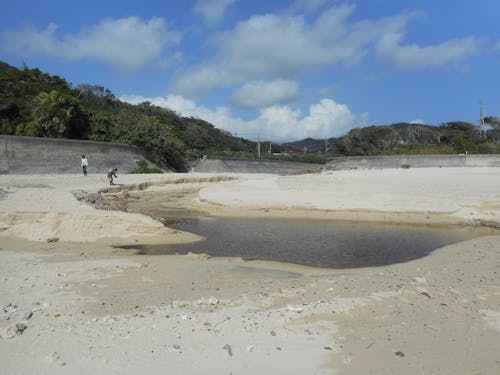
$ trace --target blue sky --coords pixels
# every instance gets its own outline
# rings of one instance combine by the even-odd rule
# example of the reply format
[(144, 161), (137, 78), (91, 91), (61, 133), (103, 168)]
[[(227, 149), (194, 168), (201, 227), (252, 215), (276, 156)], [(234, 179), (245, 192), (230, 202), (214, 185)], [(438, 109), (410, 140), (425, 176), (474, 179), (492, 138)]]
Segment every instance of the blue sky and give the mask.
[(460, 120), (478, 124), (481, 100), (486, 115), (500, 116), (500, 0), (352, 0), (274, 0), (94, 1), (27, 0), (20, 2), (8, 2), (0, 15), (0, 60), (20, 68), (24, 64), (65, 78), (74, 85), (86, 83), (104, 86), (122, 100), (134, 103), (146, 101), (175, 110), (179, 114), (202, 118), (238, 136), (253, 139), (270, 139), (278, 141), (339, 136), (356, 127), (406, 122), (438, 125), (443, 122)]

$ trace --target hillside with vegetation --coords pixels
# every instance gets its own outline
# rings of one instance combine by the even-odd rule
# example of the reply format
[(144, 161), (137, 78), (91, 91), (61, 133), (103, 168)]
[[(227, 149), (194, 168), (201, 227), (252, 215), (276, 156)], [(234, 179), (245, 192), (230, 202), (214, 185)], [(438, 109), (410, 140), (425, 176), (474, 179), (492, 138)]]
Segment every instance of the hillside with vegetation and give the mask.
[(254, 153), (255, 143), (244, 139), (233, 137), (229, 134), (216, 128), (211, 124), (203, 120), (189, 117), (181, 117), (173, 111), (155, 106), (147, 102), (136, 105), (125, 103), (116, 98), (110, 91), (102, 87), (85, 84), (73, 87), (63, 78), (25, 67), (22, 71), (3, 63), (0, 66), (0, 134), (56, 138), (64, 138), (122, 143), (134, 145), (144, 148), (154, 162), (160, 166), (173, 168), (177, 170), (185, 170), (191, 154), (204, 154), (208, 152), (238, 154)]
[[(134, 105), (120, 101), (113, 93), (103, 87), (87, 84), (74, 87), (63, 78), (44, 73), (37, 69), (17, 69), (0, 61), (0, 134), (57, 138), (67, 138), (122, 143), (142, 147), (157, 165), (179, 171), (186, 170), (190, 158), (205, 154), (211, 155), (253, 158), (257, 157), (257, 143), (242, 138), (234, 137), (228, 132), (218, 129), (206, 121), (197, 118), (180, 116), (171, 110), (159, 107), (147, 102)], [(485, 117), (486, 130), (482, 131), (472, 124), (458, 121), (444, 123), (438, 126), (422, 125), (402, 123), (384, 126), (375, 126), (353, 129), (341, 137), (319, 140), (308, 138), (304, 140), (283, 144), (262, 145), (260, 157), (288, 159), (310, 162), (323, 162), (329, 157), (340, 156), (416, 154), (500, 153), (500, 119), (496, 117)]]
[(481, 131), (478, 126), (465, 122), (449, 122), (436, 126), (401, 123), (384, 126), (374, 126), (352, 129), (342, 137), (324, 140), (307, 139), (283, 145), (294, 148), (298, 152), (306, 152), (314, 154), (322, 154), (328, 157), (337, 156), (369, 156), (392, 155), (441, 155), (466, 153), (473, 154), (485, 154), (500, 153), (500, 122), (498, 118), (492, 117), (485, 117), (485, 123), (489, 128)]

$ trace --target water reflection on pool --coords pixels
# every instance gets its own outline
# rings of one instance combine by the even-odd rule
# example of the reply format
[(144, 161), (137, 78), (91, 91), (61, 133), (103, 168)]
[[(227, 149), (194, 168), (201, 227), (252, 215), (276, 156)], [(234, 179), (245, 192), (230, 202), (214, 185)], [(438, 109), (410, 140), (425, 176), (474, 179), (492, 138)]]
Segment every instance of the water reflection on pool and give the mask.
[(467, 227), (441, 227), (390, 225), (310, 220), (280, 220), (209, 218), (188, 219), (170, 226), (203, 236), (207, 240), (197, 243), (169, 247), (161, 246), (141, 248), (141, 254), (206, 253), (215, 257), (236, 257), (294, 263), (310, 266), (330, 268), (347, 268), (385, 265), (407, 261), (425, 256), (435, 249), (443, 246), (491, 233), (490, 229)]

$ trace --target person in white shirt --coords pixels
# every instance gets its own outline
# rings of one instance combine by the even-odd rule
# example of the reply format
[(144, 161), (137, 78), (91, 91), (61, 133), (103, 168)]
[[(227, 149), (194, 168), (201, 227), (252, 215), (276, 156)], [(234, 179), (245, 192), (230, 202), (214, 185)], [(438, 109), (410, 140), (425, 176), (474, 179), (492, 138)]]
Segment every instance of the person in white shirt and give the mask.
[(88, 161), (84, 154), (82, 154), (81, 164), (84, 176), (87, 176), (87, 173)]

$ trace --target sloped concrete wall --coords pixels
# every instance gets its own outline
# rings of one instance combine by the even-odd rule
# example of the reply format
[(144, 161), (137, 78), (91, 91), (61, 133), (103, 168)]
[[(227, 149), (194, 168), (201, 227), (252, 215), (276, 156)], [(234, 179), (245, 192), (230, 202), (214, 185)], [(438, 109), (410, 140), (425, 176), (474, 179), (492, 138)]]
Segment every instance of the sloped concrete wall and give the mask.
[(249, 159), (227, 158), (219, 158), (215, 159), (211, 158), (207, 158), (200, 161), (193, 169), (194, 172), (217, 173), (231, 172), (236, 173), (268, 173), (283, 174), (298, 173), (317, 172), (321, 171), (323, 165), (319, 164), (293, 162), (278, 160), (263, 160)]
[(144, 151), (137, 147), (128, 145), (103, 142), (85, 141), (65, 139), (54, 139), (0, 135), (0, 174), (24, 174), (81, 173), (81, 155), (85, 154), (89, 162), (88, 173), (104, 173), (111, 168), (118, 168), (119, 173), (127, 173), (137, 167), (137, 161), (146, 160), (150, 166), (155, 166), (147, 157)]
[(401, 168), (405, 166), (412, 168), (433, 167), (500, 167), (500, 155), (436, 155), (422, 156), (418, 155), (410, 156), (393, 156), (355, 157), (342, 157), (334, 158), (325, 165), (323, 170), (327, 171), (332, 170), (355, 169), (374, 169)]

